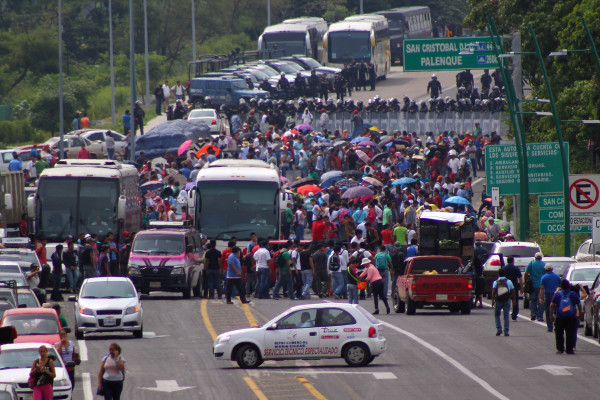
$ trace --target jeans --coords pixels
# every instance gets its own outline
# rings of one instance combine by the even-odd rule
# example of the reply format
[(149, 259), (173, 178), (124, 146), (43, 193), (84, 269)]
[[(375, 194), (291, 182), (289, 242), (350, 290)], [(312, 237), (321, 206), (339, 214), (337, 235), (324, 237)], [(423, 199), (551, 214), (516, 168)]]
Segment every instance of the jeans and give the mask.
[(387, 298), (388, 291), (389, 285), (389, 278), (390, 280), (389, 270), (385, 269), (387, 270), (378, 270), (382, 278), (383, 282), (383, 297), (386, 298)]
[(513, 320), (516, 320), (518, 318), (519, 308), (518, 294), (518, 290), (514, 289), (516, 290), (516, 294), (517, 300), (513, 305), (512, 307), (512, 311), (511, 316)]
[(263, 268), (257, 269), (258, 283), (258, 294), (259, 298), (264, 299), (269, 298), (270, 279), (269, 272), (269, 268)]
[(103, 379), (102, 384), (104, 391), (104, 396), (105, 400), (120, 400), (121, 396), (121, 393), (123, 389), (123, 380), (117, 381), (110, 381)]
[[(556, 318), (555, 323), (555, 333), (556, 349), (561, 352), (565, 352), (565, 344), (566, 346), (566, 353), (572, 353), (575, 345), (575, 339), (577, 327), (579, 322), (577, 318)], [(565, 342), (565, 334), (566, 336), (566, 345)]]
[(357, 286), (356, 284), (348, 283), (347, 286), (348, 300), (349, 304), (358, 304), (359, 302), (358, 291)]
[(220, 271), (212, 269), (207, 269), (208, 279), (208, 298), (214, 298), (214, 292), (216, 288), (218, 296), (220, 299), (222, 295), (222, 291), (220, 275)]
[(477, 177), (477, 159), (475, 158), (470, 158), (471, 164), (471, 168), (473, 177)]
[(317, 294), (321, 297), (325, 297), (327, 296), (327, 292), (329, 280), (329, 276), (326, 270), (317, 270), (315, 273), (316, 284)]
[(53, 280), (53, 286), (52, 297), (51, 295), (52, 300), (60, 300), (61, 296), (60, 290), (62, 273), (56, 273), (52, 272)]
[(549, 293), (544, 293), (544, 299), (545, 315), (547, 328), (549, 332), (552, 332), (553, 328), (553, 324), (550, 320), (550, 306), (552, 298), (554, 294), (553, 292)]
[(302, 178), (306, 178), (308, 175), (308, 167), (300, 167), (301, 175)]
[(300, 240), (304, 240), (304, 236), (305, 226), (304, 224), (297, 224), (295, 227), (295, 232), (296, 238)]
[(227, 302), (231, 302), (232, 293), (235, 286), (241, 302), (244, 303), (246, 302), (245, 294), (241, 278), (227, 278), (226, 285), (226, 296)]
[(290, 271), (280, 271), (279, 278), (274, 287), (273, 292), (273, 298), (278, 298), (280, 288), (283, 287), (289, 298), (293, 300), (293, 285), (292, 276)]
[(313, 279), (313, 271), (310, 269), (306, 270), (301, 270), (303, 284), (302, 295), (307, 298), (310, 298), (310, 290), (312, 285)]
[(161, 115), (162, 109), (163, 98), (159, 97), (157, 97), (156, 100), (156, 113), (157, 115)]
[(510, 318), (509, 317), (511, 306), (511, 300), (506, 300), (508, 301), (500, 302), (496, 301), (494, 307), (495, 322), (497, 331), (502, 331), (502, 326), (500, 318), (500, 315), (503, 310), (504, 314), (504, 333), (509, 333), (509, 322)]
[(69, 267), (70, 268), (66, 268), (67, 278), (69, 286), (69, 288), (75, 291), (77, 287), (77, 285), (79, 278), (79, 272), (78, 268), (73, 269)]
[(342, 296), (343, 292), (343, 288), (344, 282), (343, 276), (344, 272), (336, 271), (338, 272), (332, 272), (331, 275), (332, 285), (332, 289), (335, 295)]
[(530, 306), (531, 316), (532, 318), (536, 318), (538, 320), (543, 320), (543, 316), (544, 310), (543, 305), (539, 304), (539, 287), (535, 288), (534, 286), (533, 291), (529, 296), (530, 300)]
[(84, 268), (84, 279), (95, 277), (97, 276), (97, 271), (94, 265), (84, 265), (83, 270)]
[(380, 297), (386, 307), (387, 313), (391, 312), (390, 311), (390, 308), (388, 304), (387, 298), (383, 295), (383, 282), (382, 280), (378, 280), (371, 283), (371, 291), (372, 289), (374, 303), (375, 311), (378, 311), (378, 300)]
[(256, 272), (247, 272), (246, 275), (246, 281), (245, 290), (248, 295), (252, 295), (250, 294), (256, 293), (257, 281), (257, 276)]

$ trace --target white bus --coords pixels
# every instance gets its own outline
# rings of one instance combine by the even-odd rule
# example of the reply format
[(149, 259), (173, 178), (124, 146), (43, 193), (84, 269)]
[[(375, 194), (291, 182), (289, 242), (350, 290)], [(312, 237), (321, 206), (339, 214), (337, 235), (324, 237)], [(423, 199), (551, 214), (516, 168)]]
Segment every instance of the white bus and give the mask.
[(54, 168), (45, 169), (39, 178), (38, 190), (28, 198), (28, 216), (35, 216), (35, 233), (37, 238), (44, 238), (51, 242), (62, 242), (69, 236), (77, 237), (81, 233), (104, 235), (109, 232), (113, 232), (117, 238), (125, 231), (134, 232), (141, 230), (141, 202), (138, 171), (134, 166), (109, 160), (82, 160), (71, 159), (59, 161)]
[(341, 67), (354, 61), (358, 63), (362, 61), (373, 64), (378, 78), (384, 79), (391, 67), (389, 30), (387, 20), (384, 16), (372, 14), (364, 14), (348, 17), (343, 21), (331, 24), (323, 40), (323, 46), (327, 52), (327, 66)]
[(220, 159), (209, 164), (200, 170), (194, 187), (188, 193), (188, 202), (189, 212), (193, 215), (196, 229), (211, 239), (217, 240), (220, 248), (235, 236), (239, 243), (248, 242), (251, 233), (255, 232), (258, 237), (278, 240), (280, 236), (281, 205), (280, 178), (277, 167), (259, 160)]
[(258, 39), (258, 49), (259, 53), (266, 50), (278, 50), (283, 51), (283, 56), (300, 55), (304, 55), (313, 58), (322, 63), (325, 61), (325, 52), (321, 45), (324, 34), (327, 32), (327, 23), (323, 18), (311, 17), (302, 17), (300, 18), (290, 19), (286, 20), (279, 24), (266, 27), (264, 31)]
[(403, 40), (408, 39), (432, 38), (432, 24), (429, 6), (415, 6), (411, 7), (402, 7), (376, 12), (375, 14), (386, 16), (390, 34), (391, 58), (393, 64), (403, 64)]

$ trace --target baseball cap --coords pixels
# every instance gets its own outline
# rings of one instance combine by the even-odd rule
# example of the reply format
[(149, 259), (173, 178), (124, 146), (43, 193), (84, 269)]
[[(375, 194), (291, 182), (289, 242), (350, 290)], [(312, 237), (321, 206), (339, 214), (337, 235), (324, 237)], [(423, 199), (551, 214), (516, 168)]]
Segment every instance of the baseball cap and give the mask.
[(92, 238), (91, 234), (87, 233), (89, 234), (85, 234), (84, 239), (88, 239)]
[(545, 265), (545, 270), (548, 271), (552, 271), (553, 269), (552, 265), (548, 264)]
[(541, 252), (537, 252), (535, 255), (535, 259), (540, 259), (542, 258), (542, 254)]

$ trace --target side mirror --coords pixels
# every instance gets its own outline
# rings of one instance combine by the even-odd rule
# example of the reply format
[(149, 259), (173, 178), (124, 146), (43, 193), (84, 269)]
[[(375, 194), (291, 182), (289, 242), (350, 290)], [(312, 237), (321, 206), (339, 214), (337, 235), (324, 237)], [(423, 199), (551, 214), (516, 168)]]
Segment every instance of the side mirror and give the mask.
[(68, 300), (72, 302), (76, 302), (77, 300), (77, 296), (70, 296), (69, 295)]
[(275, 330), (277, 329), (277, 325), (278, 324), (274, 323), (266, 330)]

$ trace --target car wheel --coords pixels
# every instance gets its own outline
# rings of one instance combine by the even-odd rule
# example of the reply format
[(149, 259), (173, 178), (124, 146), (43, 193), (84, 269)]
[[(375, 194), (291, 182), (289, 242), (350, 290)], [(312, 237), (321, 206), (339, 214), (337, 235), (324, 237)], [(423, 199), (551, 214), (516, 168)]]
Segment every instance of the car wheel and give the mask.
[(84, 333), (79, 330), (77, 325), (75, 325), (75, 330), (74, 335), (75, 333), (75, 338), (78, 340), (83, 340), (84, 338)]
[(240, 347), (237, 352), (235, 357), (238, 364), (240, 368), (248, 369), (255, 368), (262, 364), (262, 359), (260, 355), (259, 350), (253, 345), (248, 344)]
[(193, 295), (196, 297), (200, 297), (201, 295), (201, 281), (203, 280), (199, 276), (197, 285), (193, 287)]
[(471, 301), (466, 301), (461, 303), (460, 308), (461, 314), (466, 315), (471, 313), (471, 305), (472, 307)]
[(415, 315), (416, 313), (416, 304), (412, 299), (408, 298), (406, 306), (406, 314), (409, 315)]
[(585, 322), (584, 325), (584, 336), (592, 336), (593, 334), (592, 326), (587, 322)]
[(362, 343), (350, 343), (344, 347), (343, 352), (343, 356), (347, 364), (352, 367), (358, 367), (367, 365), (371, 361), (371, 356), (369, 351), (367, 347)]
[(143, 324), (142, 326), (139, 330), (133, 331), (133, 334), (134, 338), (142, 338), (143, 336)]
[(456, 303), (453, 303), (448, 305), (449, 311), (452, 313), (456, 313), (460, 311), (460, 305)]
[(405, 311), (405, 303), (399, 299), (399, 297), (397, 293), (394, 293), (392, 297), (394, 311), (397, 313), (404, 313)]

